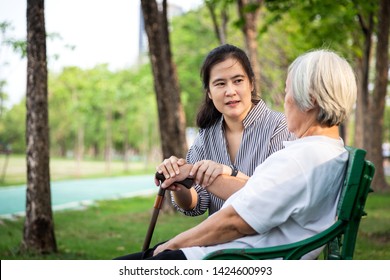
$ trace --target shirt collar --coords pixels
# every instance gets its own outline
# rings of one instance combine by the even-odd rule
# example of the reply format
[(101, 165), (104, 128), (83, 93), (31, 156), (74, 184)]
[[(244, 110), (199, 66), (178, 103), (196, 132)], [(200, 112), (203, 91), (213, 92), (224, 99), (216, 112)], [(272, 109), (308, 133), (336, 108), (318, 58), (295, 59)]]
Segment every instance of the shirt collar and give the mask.
[[(263, 100), (260, 100), (259, 103), (254, 106), (249, 112), (245, 118), (244, 117), (243, 124), (244, 128), (246, 128), (248, 127), (256, 121), (262, 115), (263, 115), (268, 108)], [(224, 118), (223, 115), (222, 115), (219, 121), (219, 125), (223, 128), (223, 122)]]
[(263, 115), (268, 108), (263, 100), (260, 100), (258, 104), (257, 104), (252, 108), (244, 119), (243, 122), (244, 127), (246, 128), (248, 127), (256, 121), (262, 115)]

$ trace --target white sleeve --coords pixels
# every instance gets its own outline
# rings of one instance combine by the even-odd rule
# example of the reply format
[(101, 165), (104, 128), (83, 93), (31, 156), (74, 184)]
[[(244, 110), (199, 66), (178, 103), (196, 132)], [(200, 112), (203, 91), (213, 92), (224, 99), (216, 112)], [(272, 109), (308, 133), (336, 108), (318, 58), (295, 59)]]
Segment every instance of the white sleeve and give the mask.
[(254, 174), (248, 181), (246, 185), (232, 201), (232, 206), (241, 217), (257, 232), (261, 234), (279, 225), (284, 222), (295, 212), (304, 207), (306, 197), (305, 188), (307, 180), (303, 170), (295, 160), (286, 156), (285, 153), (278, 152), (270, 157), (261, 165), (256, 170)]

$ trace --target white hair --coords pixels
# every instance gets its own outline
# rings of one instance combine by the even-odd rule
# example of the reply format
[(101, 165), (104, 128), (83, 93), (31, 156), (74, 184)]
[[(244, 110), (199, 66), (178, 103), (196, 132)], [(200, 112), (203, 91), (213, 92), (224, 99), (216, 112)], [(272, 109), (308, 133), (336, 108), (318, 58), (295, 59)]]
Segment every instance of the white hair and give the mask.
[(288, 71), (291, 82), (294, 100), (302, 111), (312, 109), (318, 106), (319, 110), (317, 120), (320, 124), (330, 126), (341, 124), (347, 117), (350, 113), (356, 100), (357, 90), (356, 80), (354, 72), (348, 62), (343, 58), (331, 51), (327, 50), (318, 50), (309, 52), (298, 57), (290, 66)]

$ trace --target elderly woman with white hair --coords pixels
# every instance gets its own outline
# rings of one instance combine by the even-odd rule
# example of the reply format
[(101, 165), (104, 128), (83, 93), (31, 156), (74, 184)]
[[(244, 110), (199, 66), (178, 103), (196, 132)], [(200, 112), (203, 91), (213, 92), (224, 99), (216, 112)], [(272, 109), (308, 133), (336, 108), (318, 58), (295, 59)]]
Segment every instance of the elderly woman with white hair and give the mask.
[[(239, 189), (228, 198), (221, 209), (198, 225), (180, 234), (168, 241), (142, 253), (127, 255), (124, 259), (201, 259), (213, 251), (228, 248), (259, 248), (292, 243), (313, 236), (330, 226), (335, 220), (337, 201), (343, 181), (348, 158), (348, 154), (340, 137), (338, 127), (347, 117), (354, 105), (357, 91), (355, 75), (347, 61), (330, 50), (316, 50), (298, 57), (289, 68), (286, 82), (284, 107), (289, 130), (296, 135), (297, 140), (286, 142), (285, 148), (273, 154), (257, 167), (252, 177), (245, 181), (229, 176), (221, 175), (207, 188), (214, 193), (218, 193), (218, 189), (233, 186)], [(179, 176), (165, 181), (167, 187), (175, 181), (183, 180), (193, 167), (192, 165), (183, 165)], [(318, 251), (306, 255), (307, 258), (314, 258), (318, 255)]]

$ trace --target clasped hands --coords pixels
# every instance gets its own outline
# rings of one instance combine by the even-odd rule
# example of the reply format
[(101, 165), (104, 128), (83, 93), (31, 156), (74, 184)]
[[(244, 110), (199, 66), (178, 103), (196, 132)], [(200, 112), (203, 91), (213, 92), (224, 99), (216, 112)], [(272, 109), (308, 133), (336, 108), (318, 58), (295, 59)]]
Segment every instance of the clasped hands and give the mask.
[[(230, 174), (230, 167), (210, 160), (204, 160), (191, 164), (187, 163), (185, 159), (172, 156), (168, 159), (166, 159), (156, 168), (158, 173), (163, 174), (166, 179), (161, 185), (160, 187), (173, 191), (179, 191), (183, 186), (174, 183), (183, 180), (186, 178), (194, 178), (195, 185), (196, 184), (206, 188), (221, 174)], [(158, 187), (160, 183), (159, 180), (155, 179), (155, 182)]]

